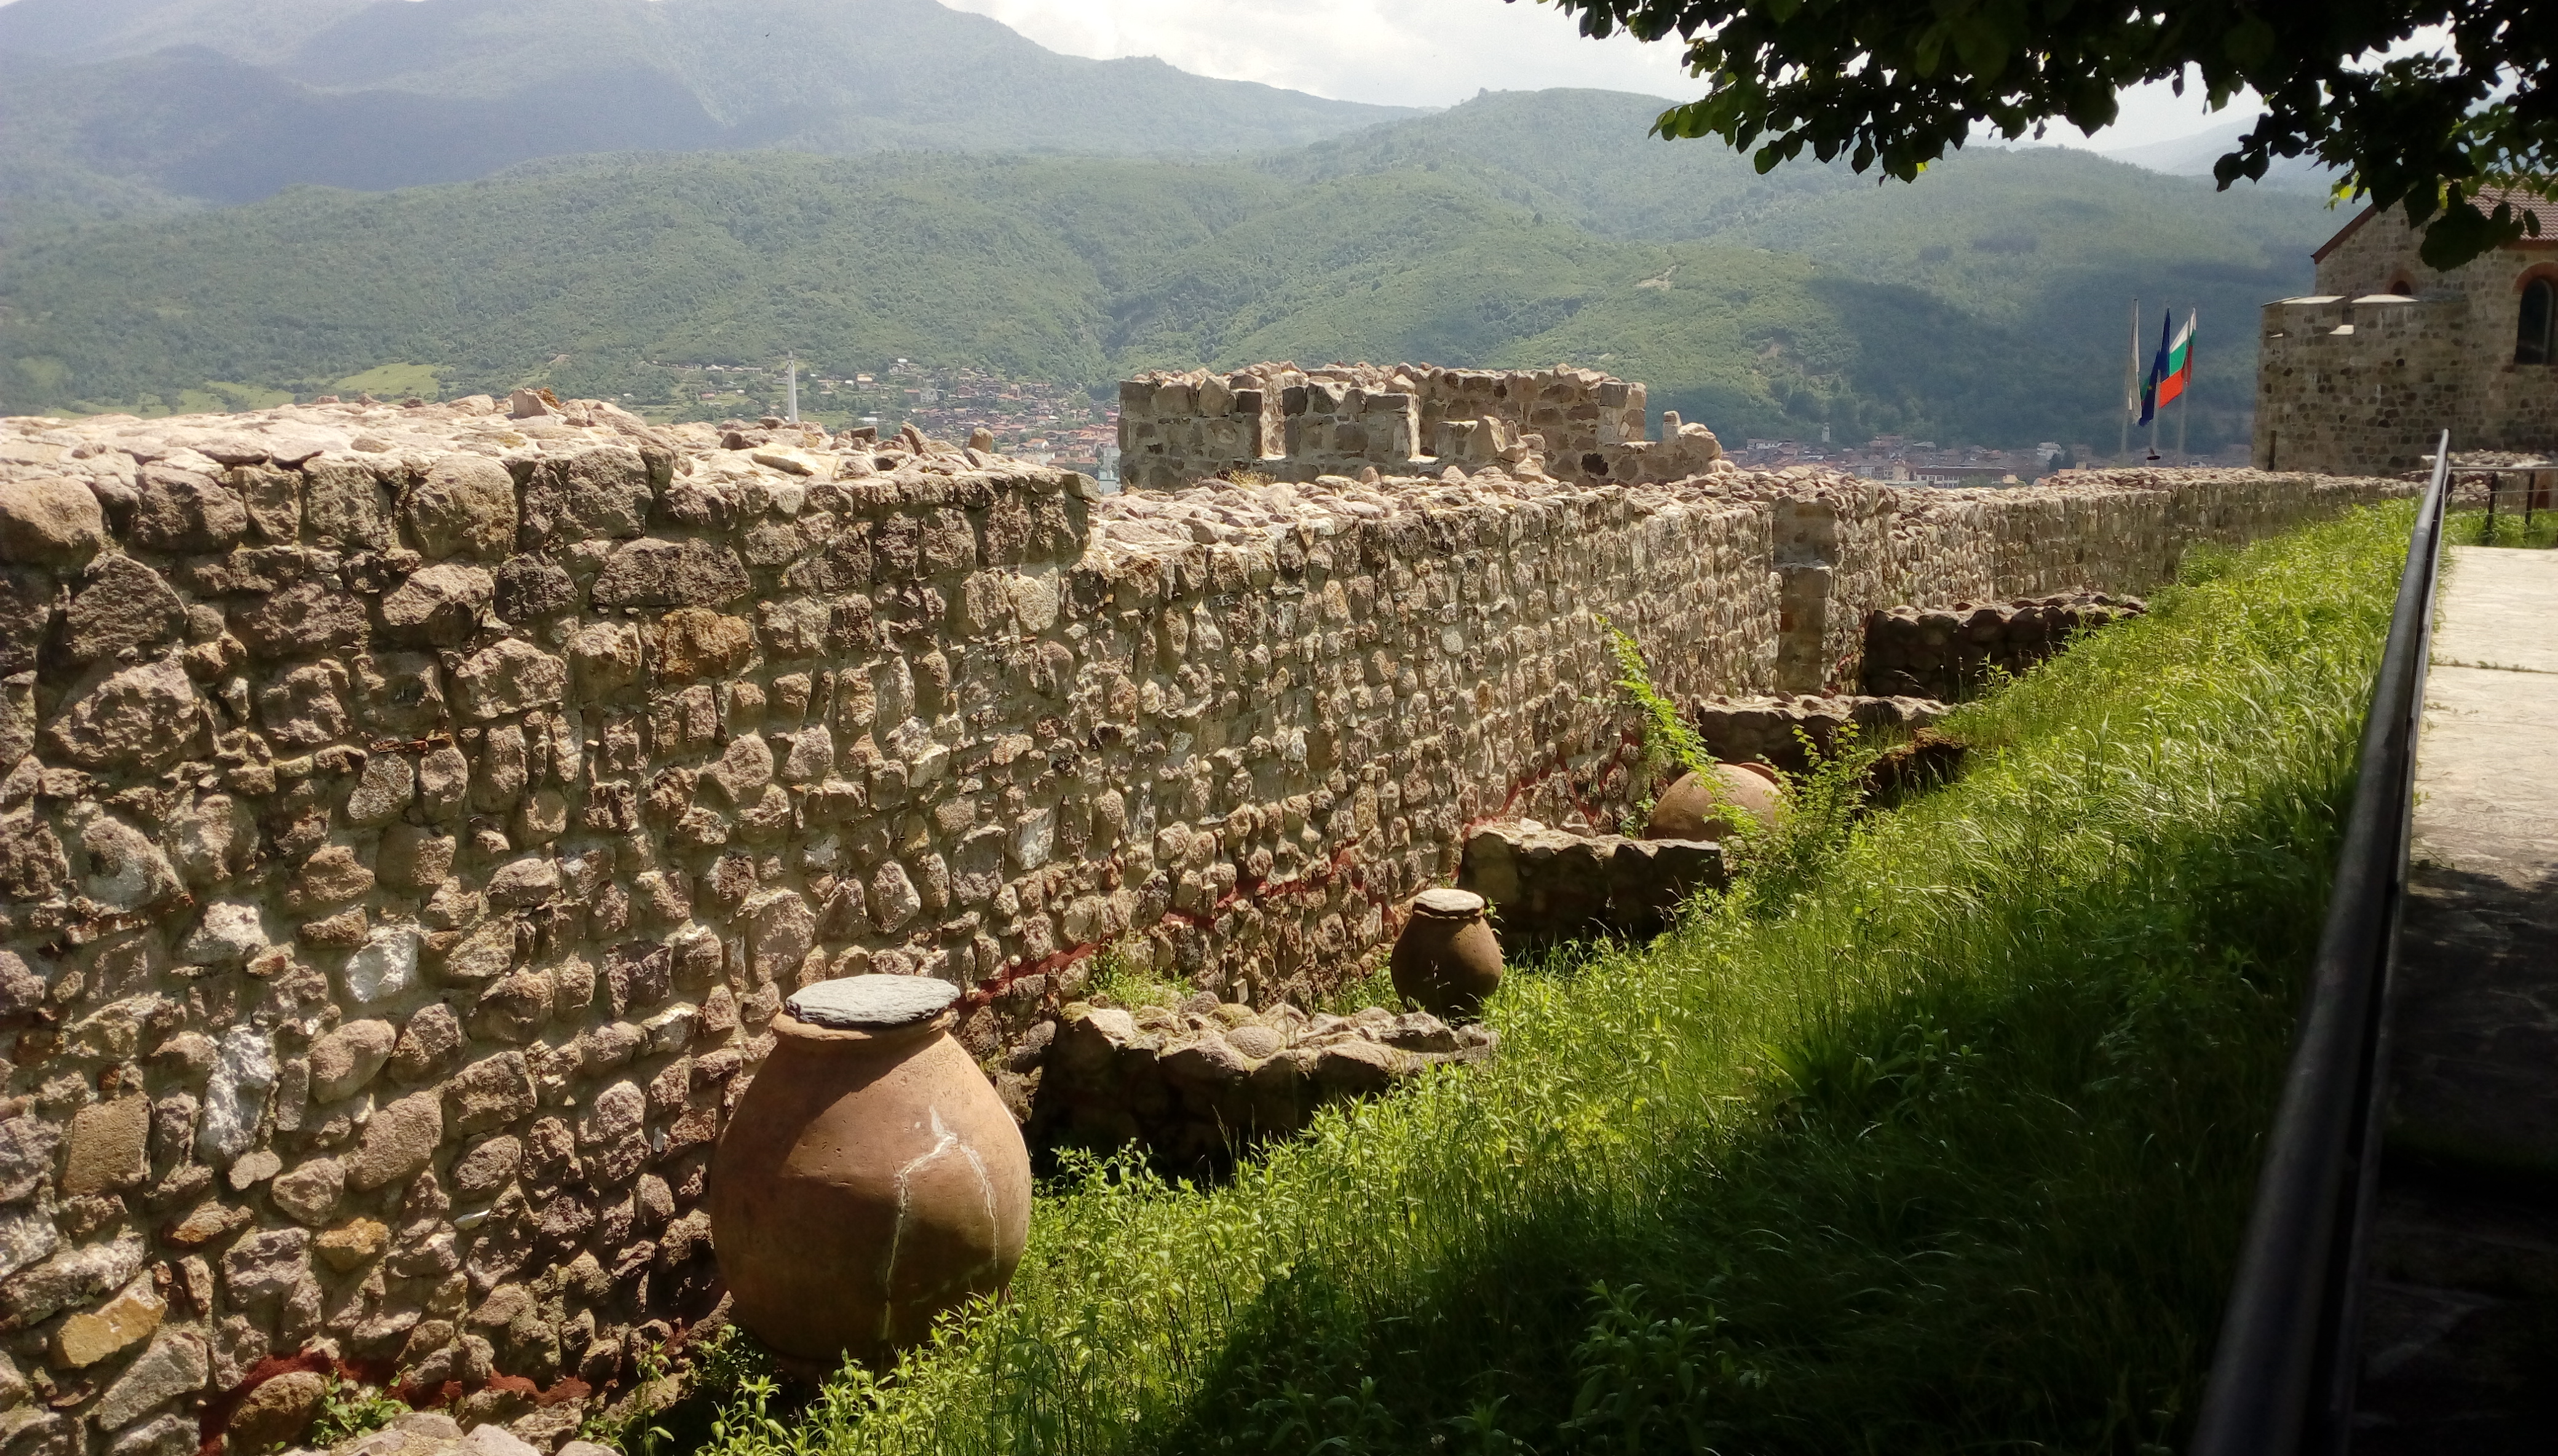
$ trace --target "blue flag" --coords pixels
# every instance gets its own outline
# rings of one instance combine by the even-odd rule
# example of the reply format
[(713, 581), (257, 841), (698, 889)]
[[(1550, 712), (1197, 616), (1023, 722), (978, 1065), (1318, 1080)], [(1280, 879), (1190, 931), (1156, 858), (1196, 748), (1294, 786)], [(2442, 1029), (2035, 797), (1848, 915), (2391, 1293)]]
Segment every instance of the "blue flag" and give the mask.
[(2154, 418), (2159, 404), (2158, 395), (2160, 383), (2170, 374), (2170, 358), (2173, 324), (2173, 311), (2171, 307), (2164, 316), (2160, 346), (2150, 370), (2142, 385), (2139, 424), (2148, 425)]

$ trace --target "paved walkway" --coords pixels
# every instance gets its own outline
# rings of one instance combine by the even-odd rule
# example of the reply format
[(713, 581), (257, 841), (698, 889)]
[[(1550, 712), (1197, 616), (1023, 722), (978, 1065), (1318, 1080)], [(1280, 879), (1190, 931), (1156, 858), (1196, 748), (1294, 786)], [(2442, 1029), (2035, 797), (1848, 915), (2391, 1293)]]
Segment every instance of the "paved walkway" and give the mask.
[(2419, 745), (2411, 893), (2401, 926), (2389, 1130), (2365, 1327), (2356, 1456), (2430, 1452), (2474, 1456), (2558, 1452), (2558, 551), (2459, 547), (2449, 550)]

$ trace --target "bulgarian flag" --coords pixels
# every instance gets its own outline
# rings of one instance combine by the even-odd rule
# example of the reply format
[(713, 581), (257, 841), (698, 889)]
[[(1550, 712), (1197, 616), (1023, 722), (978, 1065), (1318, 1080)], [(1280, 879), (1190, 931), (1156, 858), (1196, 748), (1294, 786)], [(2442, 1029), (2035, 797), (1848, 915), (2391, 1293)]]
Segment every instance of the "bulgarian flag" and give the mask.
[(2197, 313), (2191, 310), (2184, 329), (2174, 331), (2173, 313), (2171, 309), (2163, 319), (2161, 343), (2142, 392), (2140, 423), (2148, 425), (2158, 412), (2186, 392), (2192, 381), (2193, 348), (2197, 322)]

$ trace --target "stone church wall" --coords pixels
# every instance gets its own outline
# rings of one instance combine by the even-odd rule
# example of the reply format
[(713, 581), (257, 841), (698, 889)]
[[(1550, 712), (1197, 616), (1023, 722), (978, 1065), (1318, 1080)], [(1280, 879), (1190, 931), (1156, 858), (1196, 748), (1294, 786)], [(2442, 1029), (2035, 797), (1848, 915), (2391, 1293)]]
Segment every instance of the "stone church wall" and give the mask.
[(1070, 994), (1101, 950), (1258, 1004), (1320, 984), (1386, 943), (1410, 894), (1454, 877), (1468, 826), (1502, 815), (1606, 827), (1637, 797), (1635, 721), (1612, 702), (1605, 621), (1636, 636), (1665, 687), (1685, 697), (1851, 679), (1862, 618), (1876, 606), (2157, 583), (2192, 541), (2256, 536), (2405, 486), (2236, 472), (2095, 477), (2014, 492), (1912, 492), (1802, 473), (1603, 487), (1485, 468), (1466, 481), (1319, 479), (1104, 496), (1085, 478), (935, 445), (780, 429), (653, 429), (607, 405), (522, 400), (520, 419), (485, 399), (411, 408), (327, 404), (239, 416), (0, 423), (0, 1015), (13, 1031), (0, 1072), (0, 1438), (13, 1456), (184, 1456), (280, 1375), (335, 1368), (552, 1444), (719, 1294), (701, 1202), (707, 1157), (790, 988), (865, 969), (944, 976), (972, 988), (965, 1037), (988, 1057)]
[(2429, 459), (2442, 429), (2451, 428), (2456, 451), (2558, 452), (2558, 364), (2523, 364), (2513, 362), (2521, 284), (2529, 277), (2558, 273), (2558, 240), (2527, 238), (2447, 272), (2431, 269), (2418, 256), (2419, 235), (2394, 212), (2360, 218), (2321, 251), (2315, 295), (2272, 302), (2262, 309), (2253, 458), (2257, 468), (2371, 474), (2403, 472)]

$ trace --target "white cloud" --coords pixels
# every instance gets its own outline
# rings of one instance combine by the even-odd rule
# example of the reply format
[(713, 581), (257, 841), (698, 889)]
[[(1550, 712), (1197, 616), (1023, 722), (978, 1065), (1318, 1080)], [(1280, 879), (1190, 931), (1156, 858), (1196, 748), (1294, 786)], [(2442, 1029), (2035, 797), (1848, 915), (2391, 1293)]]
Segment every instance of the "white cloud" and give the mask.
[(1600, 43), (1580, 36), (1574, 19), (1544, 4), (1495, 0), (944, 0), (954, 8), (992, 16), (1053, 51), (1100, 59), (1151, 55), (1194, 73), (1261, 82), (1343, 99), (1388, 104), (1443, 106), (1471, 97), (1481, 88), (1600, 87), (1677, 98), (1694, 92), (1675, 44), (1644, 45), (1622, 35)]
[[(1677, 42), (1645, 45), (1621, 34), (1601, 43), (1579, 35), (1576, 19), (1535, 0), (941, 0), (952, 8), (993, 17), (1050, 50), (1098, 60), (1151, 55), (1194, 73), (1260, 82), (1342, 99), (1414, 106), (1451, 106), (1483, 89), (1605, 88), (1683, 100), (1699, 93), (1700, 84), (1687, 75)], [(2113, 150), (2192, 135), (2263, 109), (2251, 92), (2217, 115), (2205, 110), (2198, 87), (2179, 97), (2163, 82), (2126, 89), (2118, 122), (2089, 138), (2070, 127), (2055, 126), (2045, 141)], [(2396, 55), (2427, 39), (2430, 33), (2391, 51)]]
[[(1602, 43), (1580, 36), (1574, 18), (1531, 0), (942, 0), (954, 8), (991, 16), (1051, 50), (1094, 59), (1153, 56), (1194, 73), (1263, 82), (1337, 98), (1390, 104), (1441, 106), (1464, 100), (1483, 88), (1600, 87), (1683, 99), (1699, 93), (1700, 85), (1686, 74), (1677, 42), (1646, 45), (1620, 35)], [(2070, 127), (2056, 127), (2047, 140), (2111, 149), (2185, 136), (2258, 109), (2250, 95), (2217, 117), (2207, 112), (2196, 87), (2179, 97), (2163, 82), (2125, 91), (2120, 120), (2090, 141)]]

